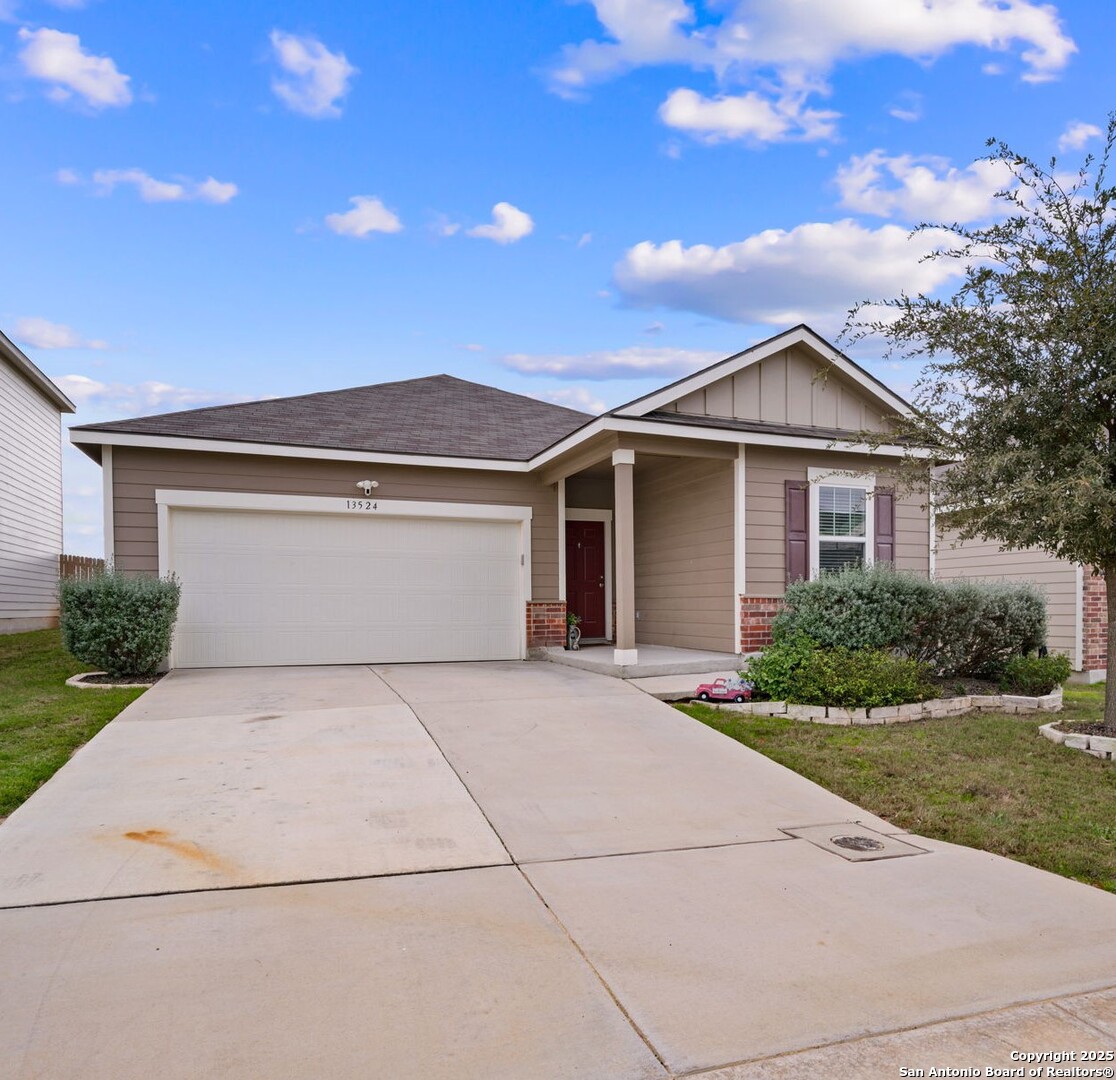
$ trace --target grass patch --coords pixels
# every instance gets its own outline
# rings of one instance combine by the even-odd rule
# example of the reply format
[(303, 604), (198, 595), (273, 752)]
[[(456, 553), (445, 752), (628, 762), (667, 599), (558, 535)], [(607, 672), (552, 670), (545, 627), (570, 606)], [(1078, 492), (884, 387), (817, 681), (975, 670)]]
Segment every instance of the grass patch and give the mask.
[[(1116, 892), (1116, 764), (1056, 745), (1038, 734), (1039, 725), (1053, 718), (981, 714), (886, 726), (842, 727), (810, 724), (777, 717), (751, 717), (694, 704), (677, 706), (684, 712), (894, 824), (924, 836), (989, 851)], [(1063, 719), (1099, 719), (1103, 711), (1104, 684), (1066, 686)]]
[(0, 819), (11, 813), (64, 764), (72, 754), (141, 693), (143, 689), (85, 690), (66, 686), (64, 680), (89, 668), (63, 651), (56, 629), (0, 636)]

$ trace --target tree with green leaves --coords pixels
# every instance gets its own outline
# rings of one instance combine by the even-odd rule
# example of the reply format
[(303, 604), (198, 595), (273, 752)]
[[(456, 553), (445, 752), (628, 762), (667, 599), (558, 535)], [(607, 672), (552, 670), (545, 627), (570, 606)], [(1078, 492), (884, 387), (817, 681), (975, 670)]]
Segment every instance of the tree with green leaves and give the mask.
[[(1108, 185), (1108, 166), (1116, 140), (1116, 113), (1110, 116), (1104, 149), (1068, 178), (1052, 158), (1046, 168), (993, 139), (986, 160), (1002, 163), (1011, 177), (995, 198), (1004, 215), (986, 227), (921, 223), (915, 232), (945, 228), (953, 240), (927, 257), (956, 263), (962, 282), (948, 299), (918, 294), (865, 302), (851, 310), (846, 340), (885, 339), (888, 355), (925, 362), (913, 392), (914, 416), (900, 420), (888, 439), (899, 433), (913, 447), (930, 447), (946, 468), (936, 469), (931, 483), (934, 505), (947, 508), (962, 538), (987, 537), (1010, 549), (1034, 547), (1104, 574), (1108, 601), (1108, 669), (1116, 674), (1116, 434), (1116, 188)], [(924, 485), (927, 460), (913, 449), (900, 469)], [(1116, 735), (1116, 681), (1108, 680), (1105, 707), (1105, 730)]]

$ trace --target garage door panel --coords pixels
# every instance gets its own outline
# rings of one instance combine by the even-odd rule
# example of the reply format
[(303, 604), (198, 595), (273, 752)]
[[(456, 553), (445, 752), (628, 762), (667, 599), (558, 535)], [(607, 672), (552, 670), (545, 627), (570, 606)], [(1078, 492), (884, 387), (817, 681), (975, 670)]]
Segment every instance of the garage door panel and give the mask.
[(390, 662), (519, 658), (522, 654), (523, 596), (519, 522), (178, 509), (171, 512), (171, 564), (184, 586), (175, 642), (175, 662), (178, 666)]

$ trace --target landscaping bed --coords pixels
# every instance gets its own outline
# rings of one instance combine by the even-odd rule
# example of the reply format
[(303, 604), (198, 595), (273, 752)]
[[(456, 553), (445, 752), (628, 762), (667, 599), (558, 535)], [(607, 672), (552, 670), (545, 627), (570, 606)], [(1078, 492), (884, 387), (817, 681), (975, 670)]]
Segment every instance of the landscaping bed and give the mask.
[[(1116, 892), (1116, 769), (1113, 765), (1038, 737), (1041, 717), (982, 712), (911, 723), (869, 726), (804, 724), (784, 716), (747, 715), (694, 703), (675, 707), (899, 827), (920, 835), (989, 851)], [(1096, 723), (1103, 711), (1104, 684), (1070, 685), (1064, 689), (1064, 719)]]
[(142, 688), (105, 689), (94, 694), (64, 684), (67, 678), (89, 669), (88, 665), (72, 658), (61, 647), (59, 632), (51, 630), (0, 636), (0, 819), (10, 813), (67, 761), (72, 753), (143, 692)]

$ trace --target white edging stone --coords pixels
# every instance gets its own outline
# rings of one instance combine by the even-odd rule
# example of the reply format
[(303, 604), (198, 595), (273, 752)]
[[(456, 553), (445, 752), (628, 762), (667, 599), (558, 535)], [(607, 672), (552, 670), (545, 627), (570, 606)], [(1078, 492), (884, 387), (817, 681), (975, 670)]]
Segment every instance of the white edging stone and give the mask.
[[(850, 709), (779, 702), (698, 702), (711, 707), (756, 716), (784, 715), (789, 719), (813, 723), (861, 726), (911, 722), (917, 720), (960, 715), (972, 712), (1003, 712), (1011, 714), (1023, 714), (1060, 711), (1062, 707), (1062, 691), (1060, 687), (1052, 693), (1039, 697), (1012, 695), (962, 695), (952, 698), (869, 709)], [(1106, 739), (1108, 756), (1116, 752), (1116, 739)], [(1045, 725), (1041, 730), (1049, 739), (1055, 737), (1048, 731), (1053, 725)], [(1093, 741), (1101, 737), (1089, 736)]]
[(1106, 760), (1113, 760), (1116, 756), (1116, 738), (1111, 737), (1060, 731), (1056, 726), (1056, 721), (1042, 726), (1039, 730), (1042, 735), (1053, 742), (1074, 749), (1081, 750), (1093, 756)]
[(146, 689), (150, 687), (151, 683), (113, 683), (89, 682), (83, 681), (91, 676), (99, 676), (108, 674), (102, 671), (92, 671), (78, 674), (67, 679), (65, 685), (72, 686), (82, 689), (113, 689), (118, 688), (133, 689), (137, 688)]

